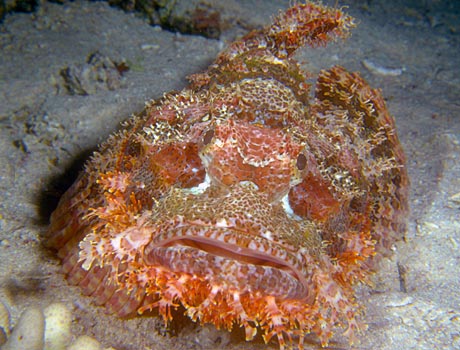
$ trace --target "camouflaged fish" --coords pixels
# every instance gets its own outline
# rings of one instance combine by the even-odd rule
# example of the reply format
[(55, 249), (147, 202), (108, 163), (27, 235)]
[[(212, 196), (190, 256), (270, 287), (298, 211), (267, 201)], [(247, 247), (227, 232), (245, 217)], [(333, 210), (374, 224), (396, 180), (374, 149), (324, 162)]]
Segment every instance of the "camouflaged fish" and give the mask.
[(48, 244), (57, 249), (69, 282), (80, 286), (83, 292), (118, 316), (132, 316), (156, 309), (166, 322), (172, 320), (171, 309), (181, 308), (193, 320), (223, 328), (243, 327), (248, 341), (260, 332), (266, 341), (277, 339), (281, 347), (302, 346), (306, 334), (315, 333), (324, 347), (336, 329), (345, 328), (344, 334), (352, 341), (363, 322), (359, 318), (361, 307), (355, 299), (353, 285), (368, 281), (377, 260), (388, 254), (393, 242), (404, 234), (407, 211), (408, 183), (404, 155), (396, 133), (394, 121), (386, 109), (381, 93), (373, 89), (356, 73), (350, 73), (338, 66), (320, 72), (313, 89), (307, 81), (313, 75), (303, 71), (292, 57), (296, 50), (307, 45), (313, 48), (338, 37), (346, 37), (354, 25), (352, 18), (335, 9), (308, 2), (295, 5), (277, 17), (269, 27), (250, 33), (225, 49), (205, 72), (190, 77), (190, 86), (180, 92), (166, 93), (163, 98), (150, 102), (142, 113), (132, 118), (95, 153), (78, 179), (62, 198), (51, 218)]

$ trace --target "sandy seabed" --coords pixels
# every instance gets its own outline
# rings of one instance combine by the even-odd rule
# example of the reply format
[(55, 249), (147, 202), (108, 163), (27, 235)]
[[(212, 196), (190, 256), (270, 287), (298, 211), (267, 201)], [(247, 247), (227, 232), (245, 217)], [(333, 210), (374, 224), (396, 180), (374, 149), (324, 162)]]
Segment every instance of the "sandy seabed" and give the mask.
[[(186, 87), (186, 75), (204, 70), (228, 39), (250, 28), (268, 23), (271, 15), (288, 5), (288, 1), (228, 1), (225, 10), (234, 17), (234, 26), (225, 33), (221, 41), (195, 36), (175, 34), (150, 25), (136, 16), (111, 7), (107, 3), (77, 1), (61, 5), (44, 2), (36, 14), (9, 14), (0, 26), (0, 298), (8, 306), (14, 323), (24, 308), (31, 305), (46, 306), (55, 301), (65, 302), (73, 313), (72, 330), (75, 336), (87, 334), (118, 350), (183, 349), (278, 349), (276, 342), (265, 346), (260, 339), (250, 343), (243, 342), (238, 332), (230, 333), (184, 321), (176, 322), (167, 330), (158, 316), (121, 320), (106, 314), (103, 308), (94, 306), (75, 286), (69, 286), (59, 271), (59, 260), (41, 244), (49, 215), (61, 191), (74, 179), (82, 160), (131, 114), (141, 110), (146, 100), (159, 97), (165, 92)], [(342, 2), (359, 23), (350, 39), (317, 50), (305, 49), (296, 55), (306, 68), (314, 73), (338, 63), (353, 71), (360, 71), (372, 86), (382, 88), (389, 109), (396, 119), (399, 135), (406, 152), (411, 180), (411, 211), (406, 239), (396, 245), (394, 256), (384, 262), (381, 271), (374, 277), (375, 287), (359, 287), (358, 300), (367, 306), (365, 317), (368, 327), (356, 349), (460, 349), (460, 112), (460, 22), (458, 8), (448, 8), (450, 1), (433, 1), (438, 7), (429, 7), (429, 3), (382, 1), (352, 1)], [(125, 64), (129, 69), (119, 76), (108, 70), (102, 82), (85, 81), (79, 86), (71, 85), (76, 75), (99, 69), (101, 61), (119, 68)], [(330, 346), (335, 349), (348, 347), (338, 336)], [(81, 87), (87, 94), (77, 94)]]

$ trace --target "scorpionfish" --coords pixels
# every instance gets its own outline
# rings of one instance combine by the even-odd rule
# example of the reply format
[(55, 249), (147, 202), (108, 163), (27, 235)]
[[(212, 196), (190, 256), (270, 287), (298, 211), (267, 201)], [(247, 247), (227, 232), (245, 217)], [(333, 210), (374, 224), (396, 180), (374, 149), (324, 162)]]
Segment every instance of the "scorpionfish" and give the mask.
[(84, 293), (119, 317), (129, 317), (156, 309), (167, 323), (172, 320), (172, 310), (180, 308), (193, 320), (230, 330), (235, 326), (244, 328), (245, 337), (249, 342), (259, 331), (266, 343), (276, 338), (281, 349), (293, 346), (302, 348), (307, 334), (315, 334), (325, 347), (336, 330), (342, 328), (344, 336), (352, 343), (364, 325), (362, 309), (355, 297), (354, 286), (359, 283), (371, 283), (370, 277), (380, 257), (388, 255), (394, 242), (404, 234), (408, 209), (408, 179), (403, 151), (396, 132), (394, 120), (387, 110), (381, 92), (371, 88), (358, 73), (351, 73), (339, 66), (321, 71), (313, 85), (311, 73), (303, 71), (292, 55), (303, 46), (314, 48), (334, 39), (347, 37), (354, 24), (353, 19), (338, 9), (307, 2), (294, 5), (274, 18), (271, 26), (251, 32), (222, 51), (206, 71), (189, 77), (190, 85), (180, 92), (171, 92), (147, 104), (144, 110), (124, 123), (122, 129), (109, 138), (91, 158), (77, 180), (62, 197), (52, 216), (47, 243), (57, 250), (69, 282), (80, 286)]

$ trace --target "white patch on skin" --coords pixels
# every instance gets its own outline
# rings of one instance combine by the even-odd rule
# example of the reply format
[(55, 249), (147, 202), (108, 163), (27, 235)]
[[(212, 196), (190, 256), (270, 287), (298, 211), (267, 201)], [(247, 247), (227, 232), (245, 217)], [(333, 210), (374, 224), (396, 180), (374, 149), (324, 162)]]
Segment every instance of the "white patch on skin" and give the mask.
[(228, 227), (228, 224), (226, 219), (225, 218), (221, 218), (216, 221), (216, 225), (214, 226), (219, 227)]
[(302, 219), (302, 218), (295, 214), (293, 210), (290, 206), (289, 201), (289, 193), (287, 193), (281, 200), (282, 206), (287, 215), (292, 218), (298, 221), (301, 221)]
[[(119, 251), (121, 248), (121, 243), (122, 235), (117, 235), (111, 240), (111, 244), (113, 248), (115, 251)], [(102, 254), (100, 253), (102, 255), (103, 255), (103, 251)]]
[(266, 231), (261, 234), (262, 236), (263, 237), (271, 241), (273, 241), (273, 234), (272, 232), (267, 230), (268, 231)]
[(206, 190), (206, 189), (210, 187), (211, 183), (211, 180), (207, 173), (204, 181), (196, 186), (187, 189), (183, 189), (182, 191), (187, 192), (194, 195), (199, 195), (203, 194)]
[(214, 143), (217, 147), (222, 148), (224, 145), (223, 141), (219, 139), (216, 139), (214, 142)]

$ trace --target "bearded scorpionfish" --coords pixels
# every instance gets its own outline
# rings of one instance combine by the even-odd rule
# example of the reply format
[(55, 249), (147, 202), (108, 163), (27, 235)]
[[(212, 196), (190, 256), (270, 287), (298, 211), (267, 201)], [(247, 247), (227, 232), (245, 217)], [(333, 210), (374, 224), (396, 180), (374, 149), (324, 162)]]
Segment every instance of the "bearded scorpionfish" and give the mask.
[(77, 180), (63, 196), (51, 218), (48, 243), (57, 250), (69, 282), (80, 286), (83, 292), (120, 317), (132, 316), (156, 309), (167, 323), (172, 319), (171, 309), (181, 308), (193, 320), (230, 330), (235, 326), (242, 327), (249, 342), (259, 331), (266, 342), (276, 338), (281, 349), (293, 345), (303, 348), (305, 334), (314, 333), (325, 347), (336, 329), (346, 329), (343, 333), (352, 342), (363, 323), (361, 319), (362, 307), (355, 301), (354, 284), (367, 283), (380, 257), (388, 255), (394, 241), (403, 236), (408, 208), (408, 181), (404, 154), (395, 130), (395, 124), (379, 91), (371, 88), (357, 73), (351, 73), (338, 66), (319, 72), (311, 94), (310, 73), (303, 71), (292, 55), (303, 46), (316, 47), (336, 38), (345, 38), (354, 25), (353, 19), (339, 10), (308, 2), (294, 5), (274, 19), (270, 26), (252, 32), (228, 46), (205, 72), (189, 76), (190, 86), (179, 92), (172, 92), (147, 104), (143, 112), (133, 117), (94, 154)]

